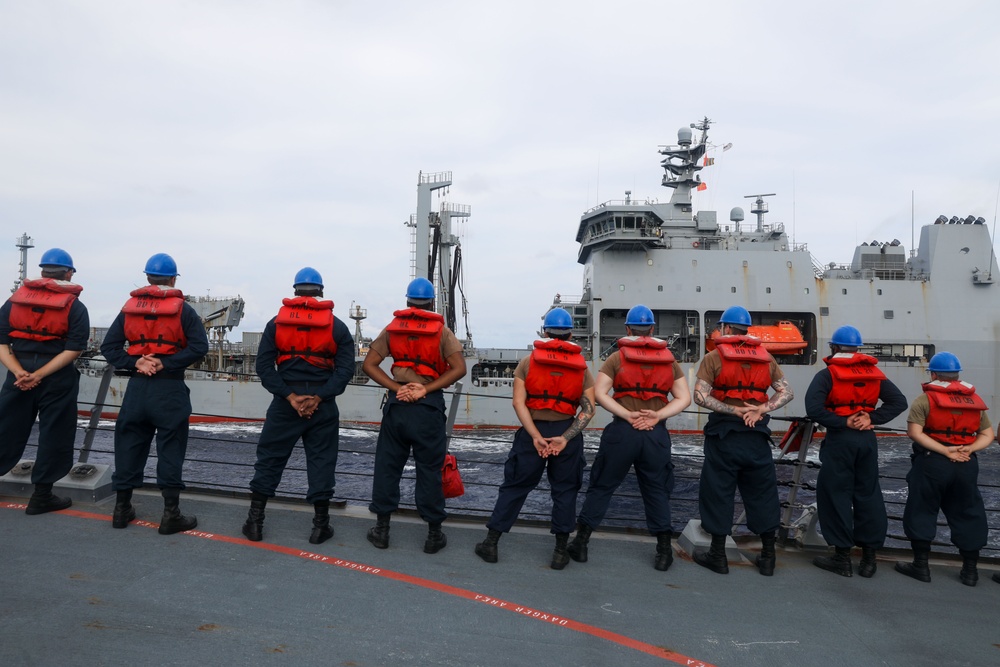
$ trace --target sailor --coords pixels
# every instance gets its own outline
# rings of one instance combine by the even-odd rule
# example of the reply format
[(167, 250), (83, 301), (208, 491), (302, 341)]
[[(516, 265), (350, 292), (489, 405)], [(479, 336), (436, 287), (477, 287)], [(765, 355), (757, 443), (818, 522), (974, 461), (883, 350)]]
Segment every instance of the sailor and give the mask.
[(936, 534), (938, 512), (943, 512), (949, 526), (951, 542), (958, 548), (963, 560), (959, 578), (964, 585), (975, 586), (978, 580), (977, 564), (980, 549), (987, 544), (988, 528), (983, 499), (978, 487), (978, 451), (990, 445), (995, 436), (987, 414), (988, 405), (976, 394), (974, 386), (960, 379), (961, 363), (951, 352), (939, 352), (932, 357), (928, 365), (932, 380), (922, 385), (924, 392), (913, 401), (907, 419), (907, 433), (913, 442), (910, 471), (907, 476), (908, 494), (903, 517), (903, 528), (913, 550), (913, 563), (896, 562), (895, 570), (923, 582), (931, 582), (928, 559), (931, 543)]
[(53, 484), (69, 472), (73, 464), (73, 448), (77, 423), (77, 400), (80, 376), (73, 363), (87, 347), (89, 332), (88, 309), (77, 299), (83, 287), (71, 282), (75, 272), (72, 257), (62, 249), (54, 248), (43, 253), (40, 264), (41, 278), (27, 280), (0, 308), (0, 360), (8, 371), (0, 395), (0, 431), (5, 435), (0, 441), (0, 475), (6, 474), (18, 463), (25, 450), (36, 416), (40, 422), (36, 460), (30, 473), (34, 488), (26, 509), (26, 514), (33, 515), (65, 509), (71, 506), (71, 499), (52, 495)]
[(877, 366), (877, 358), (857, 352), (863, 341), (860, 333), (854, 326), (842, 326), (834, 331), (830, 342), (831, 354), (823, 360), (828, 367), (815, 374), (805, 396), (805, 407), (809, 418), (828, 430), (820, 451), (821, 466), (817, 482), (818, 517), (824, 539), (835, 548), (835, 555), (816, 557), (813, 562), (816, 566), (846, 577), (852, 576), (851, 550), (855, 544), (862, 548), (862, 556), (858, 569), (859, 576), (871, 578), (877, 569), (876, 551), (884, 545), (887, 529), (887, 516), (878, 476), (878, 446), (873, 427), (889, 422), (906, 409), (906, 398)]
[(252, 494), (248, 517), (242, 530), (250, 541), (261, 541), (266, 502), (274, 494), (295, 444), (301, 438), (305, 452), (308, 483), (307, 501), (313, 504), (315, 511), (309, 543), (320, 544), (334, 535), (329, 516), (329, 504), (333, 494), (339, 446), (339, 413), (335, 398), (342, 394), (354, 374), (354, 341), (345, 323), (333, 314), (334, 302), (323, 299), (324, 282), (316, 268), (304, 267), (294, 277), (294, 297), (285, 299), (276, 317), (269, 321), (262, 335), (256, 360), (256, 370), (262, 384), (273, 396), (258, 443), (254, 477), (250, 483)]
[(528, 495), (539, 483), (543, 472), (547, 471), (552, 501), (551, 531), (557, 539), (550, 565), (552, 569), (562, 570), (568, 563), (567, 541), (574, 524), (577, 496), (582, 484), (585, 462), (582, 431), (595, 414), (594, 380), (580, 347), (570, 340), (573, 324), (571, 315), (563, 308), (553, 308), (545, 316), (543, 322), (544, 339), (534, 341), (532, 353), (521, 360), (514, 373), (513, 408), (522, 425), (516, 432), (504, 469), (504, 480), (499, 489), (496, 504), (487, 526), (489, 532), (484, 541), (475, 547), (475, 553), (488, 563), (496, 563), (498, 559), (498, 539), (511, 529)]
[(652, 311), (644, 305), (637, 305), (628, 311), (625, 324), (627, 336), (618, 340), (618, 351), (611, 354), (601, 367), (596, 380), (596, 398), (599, 404), (613, 414), (613, 421), (603, 430), (599, 449), (591, 471), (588, 491), (577, 525), (577, 533), (569, 547), (569, 555), (578, 562), (587, 562), (589, 535), (601, 524), (612, 497), (630, 469), (634, 466), (645, 510), (647, 530), (658, 539), (653, 563), (655, 570), (664, 571), (673, 563), (670, 497), (674, 484), (671, 441), (664, 421), (688, 407), (691, 401), (687, 380), (665, 341), (652, 336), (655, 323)]
[[(368, 531), (367, 538), (376, 548), (385, 549), (389, 543), (390, 515), (399, 507), (401, 474), (412, 449), (416, 470), (415, 502), (420, 516), (429, 526), (423, 552), (433, 554), (446, 547), (447, 539), (440, 526), (446, 518), (441, 472), (447, 449), (445, 405), (443, 390), (465, 376), (466, 368), (462, 344), (444, 323), (444, 318), (433, 310), (435, 294), (432, 282), (419, 276), (409, 283), (406, 293), (407, 308), (394, 312), (394, 319), (372, 342), (363, 364), (363, 371), (377, 383), (389, 390), (376, 447), (372, 495), (370, 510), (377, 515), (377, 523)], [(391, 376), (378, 366), (387, 357), (392, 357)]]
[[(705, 457), (701, 474), (699, 493), (699, 510), (703, 527), (711, 536), (711, 548), (706, 552), (695, 553), (694, 561), (720, 574), (729, 573), (725, 545), (732, 526), (735, 492), (738, 486), (746, 513), (748, 529), (760, 536), (762, 545), (756, 564), (761, 575), (772, 576), (774, 572), (776, 531), (780, 524), (780, 511), (767, 415), (792, 400), (793, 394), (780, 368), (758, 339), (748, 335), (751, 319), (749, 312), (741, 306), (732, 306), (723, 312), (719, 322), (723, 335), (716, 339), (716, 349), (707, 353), (697, 370), (694, 402), (712, 411), (705, 426)], [(768, 399), (767, 391), (770, 386), (776, 393)]]
[(175, 286), (178, 275), (175, 261), (170, 255), (158, 253), (149, 258), (144, 269), (149, 285), (134, 290), (109, 329), (101, 346), (101, 354), (116, 368), (131, 372), (115, 428), (115, 469), (111, 484), (117, 493), (112, 522), (112, 528), (123, 529), (137, 516), (131, 502), (133, 489), (141, 487), (152, 440), (156, 436), (157, 466), (156, 482), (164, 499), (164, 511), (158, 531), (165, 536), (197, 527), (196, 517), (182, 515), (179, 509), (179, 495), (183, 488), (182, 469), (187, 447), (189, 418), (192, 411), (189, 392), (184, 380), (185, 369), (205, 357), (208, 351), (207, 335), (201, 319)]

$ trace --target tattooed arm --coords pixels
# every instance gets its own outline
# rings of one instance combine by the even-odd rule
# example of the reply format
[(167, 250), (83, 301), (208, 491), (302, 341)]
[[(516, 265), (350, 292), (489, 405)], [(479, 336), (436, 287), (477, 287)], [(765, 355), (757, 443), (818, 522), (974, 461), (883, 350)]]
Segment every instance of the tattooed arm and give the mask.
[(694, 402), (698, 405), (719, 413), (740, 416), (745, 408), (738, 406), (730, 405), (718, 400), (710, 395), (713, 388), (709, 383), (699, 378), (696, 381), (694, 393)]
[(572, 424), (562, 436), (553, 437), (548, 439), (549, 446), (548, 450), (550, 454), (557, 455), (564, 449), (567, 443), (581, 433), (585, 427), (589, 424), (595, 413), (595, 391), (593, 387), (586, 389), (580, 399), (580, 409)]

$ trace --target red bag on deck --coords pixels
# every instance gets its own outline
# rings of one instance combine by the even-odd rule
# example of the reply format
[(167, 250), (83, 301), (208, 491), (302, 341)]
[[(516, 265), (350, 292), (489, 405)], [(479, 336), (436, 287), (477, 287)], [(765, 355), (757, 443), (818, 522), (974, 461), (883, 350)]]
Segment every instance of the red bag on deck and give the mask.
[(446, 454), (442, 470), (442, 477), (443, 493), (445, 498), (452, 498), (464, 495), (464, 487), (455, 456), (450, 454)]

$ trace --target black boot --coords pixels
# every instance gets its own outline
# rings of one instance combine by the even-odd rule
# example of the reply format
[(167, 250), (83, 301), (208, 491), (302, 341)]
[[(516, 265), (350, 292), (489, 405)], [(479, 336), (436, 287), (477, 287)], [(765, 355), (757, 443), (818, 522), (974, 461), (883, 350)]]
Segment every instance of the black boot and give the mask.
[(979, 554), (978, 550), (972, 551), (960, 550), (963, 560), (963, 566), (960, 572), (959, 577), (962, 584), (969, 586), (976, 586), (978, 579), (978, 574), (977, 565)]
[(761, 575), (768, 576), (773, 576), (775, 567), (776, 559), (775, 549), (776, 535), (774, 531), (760, 534), (761, 542), (761, 550), (755, 561), (755, 563)]
[(447, 541), (445, 534), (441, 531), (441, 523), (429, 524), (427, 537), (424, 546), (424, 552), (428, 554), (434, 554), (446, 547)]
[(832, 556), (824, 556), (818, 557), (813, 560), (813, 564), (820, 568), (845, 577), (853, 577), (853, 569), (851, 559), (851, 548), (839, 547), (835, 547), (835, 554)]
[(877, 569), (876, 555), (877, 551), (875, 547), (862, 547), (862, 556), (858, 568), (858, 575), (865, 578), (869, 578), (873, 577)]
[(251, 498), (251, 504), (246, 521), (242, 528), (242, 531), (249, 541), (262, 541), (262, 528), (265, 516), (265, 509), (268, 497), (263, 494), (257, 492), (253, 492)]
[(498, 562), (498, 541), (502, 535), (501, 531), (490, 529), (487, 536), (482, 543), (475, 545), (475, 553), (483, 560), (488, 563), (494, 563)]
[(654, 558), (654, 569), (661, 571), (667, 571), (673, 562), (673, 552), (671, 542), (671, 534), (667, 531), (656, 534), (657, 540), (656, 554)]
[(728, 574), (729, 570), (728, 565), (728, 560), (726, 554), (726, 535), (712, 535), (712, 539), (710, 549), (704, 552), (696, 552), (693, 557), (694, 561), (698, 564), (720, 574)]
[(313, 520), (313, 527), (308, 541), (312, 544), (320, 544), (329, 539), (334, 535), (334, 530), (330, 524), (329, 511), (329, 499), (315, 501), (314, 508), (315, 512)]
[(377, 548), (382, 549), (389, 548), (390, 513), (377, 514), (376, 525), (370, 528), (367, 534), (367, 538), (370, 543)]
[(179, 509), (179, 501), (180, 489), (173, 487), (161, 489), (164, 502), (164, 510), (158, 531), (163, 536), (194, 529), (197, 525), (197, 520), (195, 516), (184, 516)]
[(116, 497), (116, 502), (113, 513), (112, 523), (112, 527), (116, 529), (123, 529), (127, 527), (128, 523), (136, 518), (135, 510), (130, 501), (133, 493), (133, 489), (117, 490)]
[(552, 555), (550, 566), (555, 570), (563, 570), (570, 560), (570, 556), (567, 545), (569, 536), (569, 533), (558, 533), (556, 536), (556, 545)]
[(25, 511), (26, 515), (36, 515), (54, 511), (59, 511), (69, 508), (72, 504), (71, 498), (65, 497), (60, 497), (52, 494), (52, 484), (35, 484), (32, 496), (30, 498)]
[(1000, 583), (1000, 572), (999, 572), (992, 574), (992, 578), (994, 582)]
[(930, 542), (922, 541), (911, 541), (914, 556), (912, 563), (898, 562), (894, 565), (896, 571), (923, 582), (928, 583), (931, 581), (931, 577), (928, 563), (930, 547)]
[(578, 522), (576, 534), (574, 538), (567, 548), (567, 552), (572, 559), (577, 562), (584, 563), (588, 561), (588, 545), (592, 530), (591, 526)]

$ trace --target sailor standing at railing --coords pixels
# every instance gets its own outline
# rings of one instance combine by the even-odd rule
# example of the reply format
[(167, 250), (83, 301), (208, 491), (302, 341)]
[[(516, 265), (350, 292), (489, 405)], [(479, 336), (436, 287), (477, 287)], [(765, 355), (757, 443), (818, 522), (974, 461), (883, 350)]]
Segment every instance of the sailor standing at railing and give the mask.
[(77, 299), (83, 287), (71, 282), (76, 271), (69, 253), (54, 247), (43, 254), (39, 265), (42, 270), (41, 278), (26, 281), (0, 309), (0, 360), (8, 371), (0, 396), (0, 475), (6, 474), (18, 463), (25, 449), (36, 415), (39, 420), (39, 435), (36, 459), (31, 474), (34, 489), (26, 510), (29, 516), (71, 507), (71, 499), (52, 495), (53, 484), (70, 472), (73, 464), (73, 447), (76, 433), (77, 401), (80, 374), (72, 364), (87, 346), (89, 331), (88, 309)]
[[(461, 342), (444, 323), (444, 318), (433, 311), (435, 294), (433, 284), (425, 278), (419, 277), (409, 283), (406, 293), (407, 308), (395, 311), (393, 320), (372, 342), (363, 364), (363, 371), (377, 383), (389, 390), (376, 447), (372, 494), (369, 510), (377, 515), (377, 523), (368, 531), (367, 538), (376, 548), (388, 548), (391, 513), (399, 508), (401, 475), (411, 450), (416, 466), (415, 502), (421, 518), (429, 525), (423, 552), (433, 554), (446, 547), (447, 539), (440, 526), (447, 517), (441, 472), (447, 448), (445, 404), (442, 390), (464, 377), (466, 368)], [(378, 366), (387, 357), (392, 357), (391, 376)]]
[(928, 365), (932, 380), (922, 386), (924, 392), (913, 401), (907, 419), (907, 434), (913, 441), (910, 471), (907, 476), (908, 495), (903, 518), (904, 533), (910, 539), (913, 552), (913, 563), (896, 562), (895, 570), (923, 582), (931, 582), (928, 560), (931, 543), (936, 535), (938, 513), (942, 510), (949, 525), (951, 542), (959, 549), (964, 563), (958, 577), (962, 583), (974, 587), (978, 581), (977, 564), (980, 550), (988, 543), (988, 524), (983, 499), (978, 486), (979, 467), (977, 453), (993, 443), (994, 433), (987, 414), (988, 405), (976, 394), (974, 385), (960, 380), (959, 374), (962, 369), (959, 359), (950, 352), (939, 352), (933, 356)]
[(101, 354), (116, 368), (131, 372), (115, 427), (115, 468), (111, 483), (117, 495), (112, 521), (112, 528), (123, 529), (137, 516), (131, 501), (133, 489), (141, 487), (152, 440), (156, 437), (157, 465), (156, 482), (162, 493), (164, 508), (158, 532), (165, 535), (193, 529), (197, 526), (196, 516), (184, 516), (179, 509), (179, 495), (184, 486), (182, 472), (188, 440), (189, 418), (192, 411), (189, 390), (184, 381), (185, 369), (205, 357), (208, 351), (208, 339), (200, 317), (175, 286), (179, 274), (174, 259), (163, 252), (149, 258), (144, 269), (149, 285), (132, 291), (129, 299), (109, 328), (101, 347)]
[(540, 482), (543, 472), (547, 472), (552, 500), (551, 531), (557, 538), (550, 564), (552, 569), (561, 570), (569, 563), (568, 537), (574, 526), (577, 498), (586, 464), (582, 431), (594, 416), (595, 408), (594, 380), (578, 345), (570, 341), (573, 325), (572, 316), (563, 308), (553, 308), (545, 316), (543, 323), (544, 340), (535, 340), (532, 353), (521, 360), (514, 372), (513, 407), (522, 425), (516, 432), (504, 469), (504, 480), (500, 487), (493, 512), (487, 524), (487, 538), (475, 547), (475, 553), (488, 563), (498, 562), (498, 539), (511, 529), (528, 495)]
[(664, 341), (652, 336), (655, 323), (653, 312), (645, 305), (637, 305), (628, 311), (625, 324), (627, 336), (618, 340), (618, 349), (603, 364), (596, 378), (596, 398), (599, 404), (613, 414), (614, 419), (603, 431), (598, 452), (591, 470), (589, 486), (577, 526), (577, 533), (569, 547), (569, 555), (578, 562), (587, 562), (590, 533), (601, 524), (613, 495), (633, 465), (644, 505), (647, 529), (658, 540), (653, 565), (657, 571), (666, 571), (673, 562), (670, 496), (674, 486), (670, 436), (666, 427), (666, 420), (687, 408), (691, 402), (691, 395), (683, 371)]
[(828, 366), (815, 375), (805, 395), (805, 406), (808, 417), (828, 430), (820, 451), (821, 468), (817, 480), (818, 517), (824, 540), (835, 549), (835, 555), (816, 557), (813, 562), (816, 566), (845, 577), (852, 576), (851, 550), (856, 545), (863, 549), (857, 573), (864, 578), (872, 578), (877, 568), (876, 551), (884, 545), (888, 526), (886, 510), (879, 482), (877, 439), (873, 427), (888, 422), (906, 410), (906, 398), (878, 367), (876, 358), (857, 352), (863, 343), (861, 333), (850, 325), (835, 329), (830, 341), (831, 355), (823, 360)]
[(334, 302), (323, 298), (323, 279), (317, 270), (305, 266), (294, 277), (294, 297), (285, 299), (278, 315), (267, 323), (261, 339), (256, 360), (256, 370), (262, 384), (273, 396), (258, 443), (254, 477), (251, 482), (251, 506), (242, 532), (250, 541), (261, 541), (266, 501), (274, 495), (295, 444), (301, 437), (305, 453), (308, 485), (306, 500), (314, 506), (313, 528), (309, 538), (310, 543), (319, 544), (333, 536), (335, 530), (330, 526), (329, 505), (333, 495), (339, 447), (339, 411), (334, 398), (343, 393), (354, 373), (354, 342), (347, 325), (333, 314)]
[[(780, 368), (758, 339), (747, 335), (752, 321), (749, 312), (741, 306), (732, 306), (723, 312), (719, 322), (723, 335), (716, 340), (716, 349), (707, 353), (699, 366), (694, 394), (695, 403), (712, 411), (705, 426), (705, 455), (699, 487), (699, 511), (703, 528), (712, 536), (709, 551), (693, 554), (697, 563), (717, 573), (728, 574), (726, 539), (732, 529), (735, 492), (738, 487), (745, 508), (748, 528), (760, 536), (762, 545), (756, 564), (761, 575), (772, 576), (774, 571), (776, 531), (780, 525), (780, 510), (767, 414), (792, 401), (793, 394)], [(768, 399), (767, 390), (772, 387), (776, 393)]]

